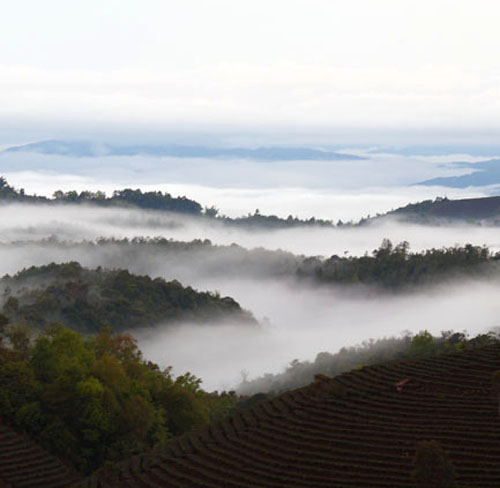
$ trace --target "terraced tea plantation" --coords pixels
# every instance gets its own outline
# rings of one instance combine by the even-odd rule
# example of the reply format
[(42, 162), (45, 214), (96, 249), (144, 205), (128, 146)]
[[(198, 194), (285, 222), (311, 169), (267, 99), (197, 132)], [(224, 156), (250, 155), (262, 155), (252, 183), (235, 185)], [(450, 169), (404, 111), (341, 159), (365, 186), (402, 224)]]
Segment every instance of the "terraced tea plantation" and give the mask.
[(186, 435), (166, 445), (162, 450), (134, 457), (105, 475), (96, 476), (76, 485), (81, 488), (88, 487), (229, 487), (240, 488), (273, 487), (403, 488), (416, 486), (411, 474), (416, 445), (422, 440), (437, 440), (449, 455), (457, 473), (457, 487), (470, 488), (500, 487), (500, 423), (498, 397), (491, 383), (492, 373), (500, 369), (500, 346), (496, 345), (464, 352), (418, 360), (406, 360), (368, 367), (330, 379), (319, 376), (311, 386), (292, 391), (239, 412), (225, 421), (212, 424), (202, 432)]
[(61, 488), (68, 487), (78, 479), (77, 475), (57, 458), (49, 454), (28, 438), (19, 434), (6, 425), (0, 425), (0, 488)]

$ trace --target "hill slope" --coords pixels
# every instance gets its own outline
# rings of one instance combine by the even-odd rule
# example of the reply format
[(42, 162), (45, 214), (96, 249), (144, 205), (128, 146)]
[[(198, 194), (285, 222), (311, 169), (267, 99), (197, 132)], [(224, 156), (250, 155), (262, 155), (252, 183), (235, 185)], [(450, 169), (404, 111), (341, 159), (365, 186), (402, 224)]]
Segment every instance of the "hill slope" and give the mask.
[[(490, 380), (492, 373), (500, 368), (500, 344), (469, 351), (417, 360), (409, 360), (382, 364), (347, 373), (332, 379), (321, 376), (310, 386), (289, 392), (245, 410), (241, 410), (225, 421), (212, 424), (203, 432), (184, 436), (158, 451), (133, 458), (105, 476), (95, 477), (77, 485), (79, 487), (221, 487), (311, 487), (402, 488), (415, 486), (411, 476), (412, 461), (417, 443), (423, 440), (437, 439), (449, 454), (457, 472), (457, 487), (500, 487), (500, 423), (497, 398), (493, 393)], [(402, 380), (406, 380), (402, 386), (396, 387)]]
[(412, 203), (377, 217), (362, 220), (361, 223), (365, 223), (388, 217), (396, 217), (403, 220), (420, 223), (431, 223), (438, 220), (455, 221), (477, 220), (478, 221), (488, 220), (497, 225), (500, 220), (500, 196), (494, 196), (492, 197), (486, 197), (462, 199), (437, 198), (434, 200), (428, 200), (416, 203)]
[(77, 480), (78, 476), (58, 459), (44, 450), (26, 436), (21, 435), (6, 425), (0, 425), (0, 487), (15, 488), (31, 487), (58, 488), (66, 487)]
[[(333, 221), (313, 218), (301, 219), (289, 215), (286, 219), (273, 215), (263, 215), (257, 210), (252, 214), (235, 218), (218, 215), (218, 209), (214, 206), (202, 208), (199, 203), (184, 196), (174, 197), (167, 192), (155, 191), (143, 192), (139, 189), (126, 188), (121, 190), (115, 190), (109, 198), (103, 191), (55, 191), (52, 198), (28, 194), (22, 189), (18, 190), (8, 184), (6, 179), (0, 175), (0, 205), (12, 204), (51, 205), (88, 205), (96, 207), (110, 207), (172, 213), (184, 217), (198, 218), (197, 222), (215, 222), (226, 225), (237, 226), (272, 228), (287, 228), (299, 226), (320, 226), (333, 227)], [(179, 221), (173, 224), (178, 225)]]
[(434, 178), (417, 183), (417, 185), (434, 186), (443, 186), (453, 188), (461, 188), (486, 186), (500, 183), (500, 159), (493, 159), (476, 163), (458, 162), (449, 165), (453, 168), (461, 169), (465, 168), (469, 169), (472, 173), (459, 176), (440, 177)]
[(77, 331), (95, 333), (104, 326), (111, 325), (115, 331), (127, 331), (140, 327), (153, 326), (159, 323), (166, 324), (181, 320), (204, 321), (214, 321), (233, 320), (240, 323), (257, 324), (250, 313), (243, 310), (236, 301), (229, 297), (220, 297), (217, 293), (199, 292), (190, 287), (184, 287), (176, 280), (168, 282), (160, 278), (152, 279), (148, 276), (140, 276), (132, 274), (125, 270), (87, 269), (75, 262), (60, 264), (53, 264), (25, 269), (13, 277), (7, 276), (0, 279), (0, 287), (4, 289), (3, 300), (3, 313), (9, 317), (11, 322), (20, 321), (37, 328), (43, 328), (46, 323), (56, 321)]

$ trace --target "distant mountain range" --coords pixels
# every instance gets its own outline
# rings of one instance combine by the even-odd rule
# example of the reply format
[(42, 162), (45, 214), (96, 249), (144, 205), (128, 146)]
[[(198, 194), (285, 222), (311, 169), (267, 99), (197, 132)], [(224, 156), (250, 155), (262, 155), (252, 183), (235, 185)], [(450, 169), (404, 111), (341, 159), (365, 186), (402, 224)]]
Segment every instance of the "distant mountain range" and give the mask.
[(373, 148), (369, 148), (369, 152), (375, 154), (396, 154), (408, 156), (438, 156), (454, 154), (464, 154), (482, 157), (496, 157), (500, 156), (500, 146), (493, 144), (488, 145), (482, 144), (467, 144), (463, 145), (422, 145), (396, 146), (386, 145)]
[(434, 178), (417, 183), (417, 185), (435, 186), (442, 186), (456, 188), (465, 188), (471, 186), (484, 186), (496, 184), (500, 184), (500, 159), (493, 159), (491, 160), (474, 163), (462, 162), (452, 163), (450, 167), (457, 168), (469, 168), (474, 171), (469, 174), (459, 176), (441, 177)]
[(253, 148), (231, 147), (232, 148), (169, 144), (165, 145), (119, 145), (104, 143), (97, 143), (86, 141), (64, 141), (51, 140), (10, 147), (3, 151), (8, 153), (31, 152), (50, 155), (56, 155), (78, 157), (118, 156), (130, 156), (143, 155), (157, 157), (197, 158), (227, 158), (248, 159), (262, 161), (279, 161), (322, 160), (326, 161), (345, 160), (358, 160), (367, 159), (359, 156), (303, 147), (273, 147), (275, 146)]

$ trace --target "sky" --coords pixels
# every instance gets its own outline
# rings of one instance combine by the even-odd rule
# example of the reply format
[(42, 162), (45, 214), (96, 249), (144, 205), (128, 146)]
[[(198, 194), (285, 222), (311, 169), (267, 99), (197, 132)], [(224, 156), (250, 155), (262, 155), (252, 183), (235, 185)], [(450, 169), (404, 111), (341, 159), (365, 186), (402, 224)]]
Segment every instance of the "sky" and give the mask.
[[(309, 142), (369, 142), (399, 138), (411, 140), (438, 139), (443, 142), (494, 141), (500, 125), (500, 65), (496, 62), (500, 46), (497, 21), (500, 13), (500, 4), (494, 1), (402, 0), (251, 0), (91, 0), (69, 2), (65, 0), (19, 0), (6, 5), (0, 19), (0, 145), (59, 135), (138, 134), (160, 137), (166, 133), (232, 134), (234, 140), (253, 134), (275, 134), (275, 139), (292, 142), (299, 133)], [(278, 137), (288, 133), (289, 139)]]
[[(497, 144), (500, 127), (499, 1), (487, 0), (43, 0), (6, 1), (0, 17), (0, 148), (46, 139), (136, 143), (193, 143), (207, 145), (313, 145), (362, 152), (368, 158), (356, 161), (303, 161), (267, 162), (242, 160), (154, 158), (147, 156), (85, 158), (24, 153), (0, 153), (0, 170), (15, 187), (49, 196), (56, 189), (114, 190), (130, 186), (188, 196), (207, 206), (215, 205), (224, 215), (241, 216), (259, 209), (262, 214), (352, 220), (436, 196), (473, 197), (498, 193), (498, 187), (444, 188), (415, 185), (426, 179), (472, 171), (449, 164), (456, 161), (477, 162), (487, 158), (481, 151), (451, 152), (445, 156), (372, 152), (385, 144)], [(498, 283), (468, 284), (390, 301), (318, 294), (317, 289), (293, 289), (278, 281), (271, 288), (251, 279), (209, 281), (189, 263), (191, 285), (233, 296), (260, 318), (269, 317), (272, 328), (254, 339), (225, 333), (226, 340), (188, 326), (164, 341), (141, 342), (149, 356), (162, 364), (165, 346), (175, 367), (193, 371), (216, 385), (228, 369), (238, 375), (242, 367), (256, 374), (281, 368), (294, 357), (313, 359), (321, 349), (334, 350), (367, 338), (400, 333), (403, 328), (417, 332), (424, 325), (434, 332), (449, 328), (477, 332), (496, 324)], [(1, 208), (1, 241), (34, 240), (54, 235), (68, 240), (159, 235), (182, 240), (210, 238), (216, 244), (283, 249), (307, 255), (360, 255), (377, 247), (384, 238), (409, 241), (414, 251), (469, 242), (499, 250), (498, 228), (461, 226), (430, 228), (389, 224), (361, 229), (296, 229), (263, 233), (193, 225), (169, 225), (168, 218), (123, 209), (49, 208)], [(1, 272), (14, 272), (24, 266), (66, 259), (57, 248), (13, 246), (2, 246)], [(111, 265), (109, 261), (74, 255), (86, 265)], [(118, 264), (143, 274), (136, 261)], [(200, 348), (212, 354), (201, 362)]]

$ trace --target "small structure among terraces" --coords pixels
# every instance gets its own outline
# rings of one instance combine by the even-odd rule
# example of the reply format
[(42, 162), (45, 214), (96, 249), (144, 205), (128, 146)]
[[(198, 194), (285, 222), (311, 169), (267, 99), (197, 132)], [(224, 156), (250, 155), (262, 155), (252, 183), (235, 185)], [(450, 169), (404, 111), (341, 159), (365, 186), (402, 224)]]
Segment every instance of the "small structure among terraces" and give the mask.
[(472, 350), (422, 359), (404, 360), (367, 367), (330, 379), (320, 374), (310, 386), (291, 391), (238, 411), (226, 420), (212, 423), (204, 430), (184, 436), (151, 453), (140, 455), (120, 464), (102, 476), (95, 476), (75, 485), (79, 488), (143, 487), (210, 488), (279, 488), (411, 488), (415, 486), (413, 461), (417, 447), (423, 441), (436, 441), (456, 468), (456, 487), (498, 488), (500, 484), (500, 423), (498, 419), (498, 403), (491, 380), (492, 373), (500, 369), (500, 344)]

